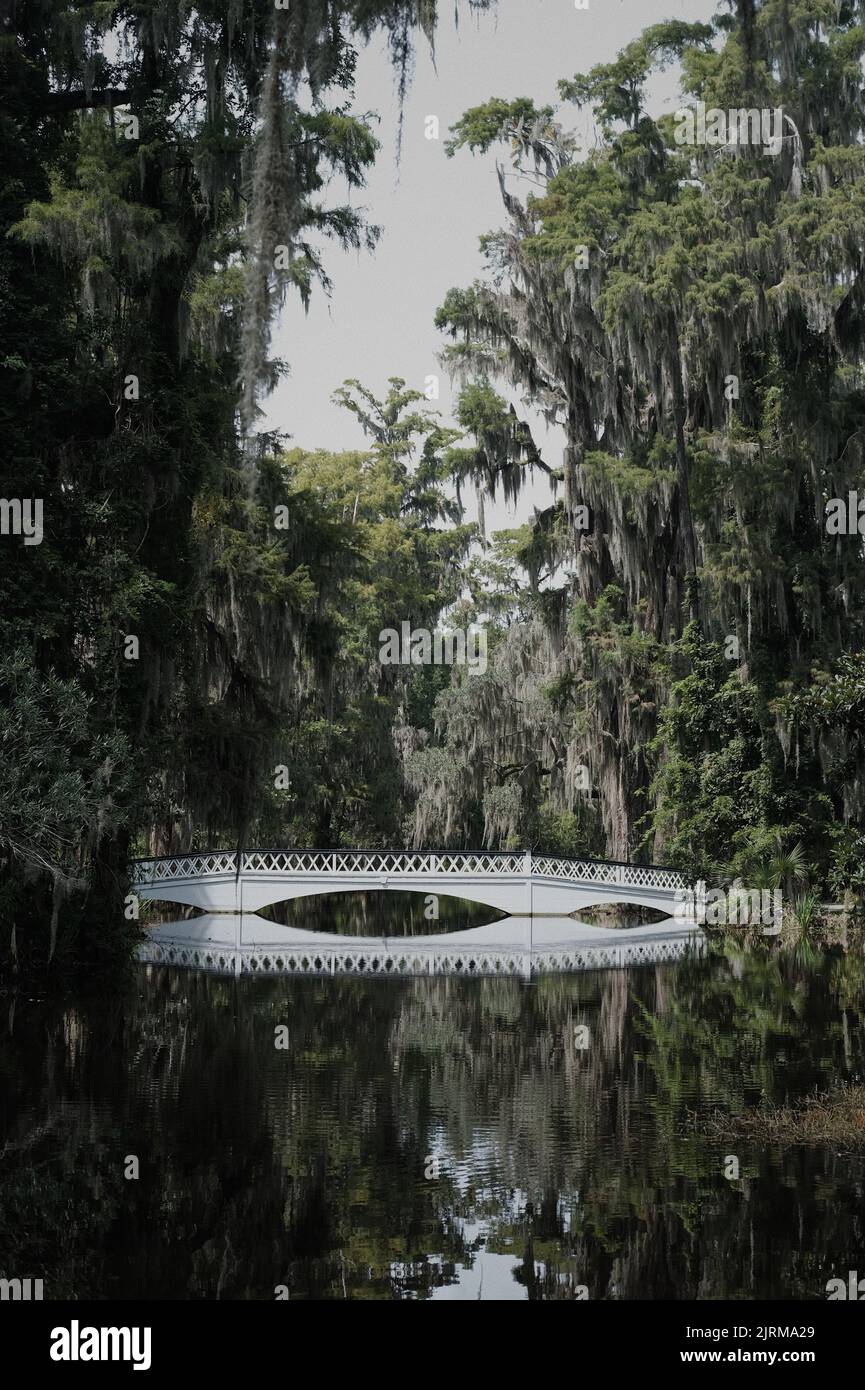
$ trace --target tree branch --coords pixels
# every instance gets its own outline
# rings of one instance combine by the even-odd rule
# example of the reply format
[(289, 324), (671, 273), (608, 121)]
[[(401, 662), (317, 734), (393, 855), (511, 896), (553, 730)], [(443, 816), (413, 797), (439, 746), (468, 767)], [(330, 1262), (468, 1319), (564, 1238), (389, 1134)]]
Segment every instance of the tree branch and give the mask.
[(45, 93), (39, 104), (38, 109), (41, 114), (52, 114), (85, 109), (120, 106), (132, 101), (132, 94), (126, 89), (108, 88), (100, 91), (93, 90), (89, 95), (84, 91), (51, 92)]

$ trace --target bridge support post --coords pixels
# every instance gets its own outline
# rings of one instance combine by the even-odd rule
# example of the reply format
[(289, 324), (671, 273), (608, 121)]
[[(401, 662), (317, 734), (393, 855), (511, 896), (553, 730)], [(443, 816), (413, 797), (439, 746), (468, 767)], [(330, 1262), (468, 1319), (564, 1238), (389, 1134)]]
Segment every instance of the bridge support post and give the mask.
[(526, 876), (526, 914), (531, 917), (533, 910), (532, 877), (532, 854), (530, 849), (524, 853), (523, 871)]

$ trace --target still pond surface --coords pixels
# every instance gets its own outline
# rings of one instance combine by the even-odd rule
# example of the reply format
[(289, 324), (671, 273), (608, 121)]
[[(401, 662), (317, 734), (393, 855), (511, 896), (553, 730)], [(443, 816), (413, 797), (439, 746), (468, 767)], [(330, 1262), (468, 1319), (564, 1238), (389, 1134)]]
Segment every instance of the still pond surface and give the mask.
[[(826, 1280), (862, 1266), (865, 1243), (865, 1155), (717, 1140), (700, 1131), (703, 1119), (770, 1099), (784, 1102), (865, 1074), (862, 953), (801, 962), (730, 952), (649, 968), (519, 978), (234, 978), (142, 965), (129, 991), (112, 1001), (51, 1004), (4, 998), (0, 1055), (0, 1272), (45, 1279), (45, 1298), (275, 1299), (481, 1299), (825, 1298)], [(741, 1164), (738, 1182), (723, 1176), (731, 1146)]]

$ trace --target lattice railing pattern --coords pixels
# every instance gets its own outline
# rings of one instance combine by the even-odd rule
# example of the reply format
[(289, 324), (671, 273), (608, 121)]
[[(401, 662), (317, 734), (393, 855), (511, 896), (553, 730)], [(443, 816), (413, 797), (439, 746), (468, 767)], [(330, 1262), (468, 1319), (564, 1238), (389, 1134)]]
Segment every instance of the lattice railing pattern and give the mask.
[(217, 874), (236, 873), (236, 853), (227, 852), (135, 861), (133, 868), (133, 880), (137, 883), (153, 883), (192, 879)]
[(596, 945), (528, 952), (489, 948), (470, 950), (455, 947), (424, 951), (345, 948), (247, 948), (237, 951), (178, 942), (148, 942), (139, 948), (139, 960), (150, 963), (208, 969), (224, 973), (323, 975), (331, 974), (380, 975), (452, 974), (457, 975), (537, 974), (547, 971), (572, 971), (637, 966), (677, 960), (691, 952), (702, 952), (705, 943), (697, 936), (671, 938), (625, 944)]
[[(445, 853), (372, 851), (262, 850), (241, 853), (240, 873), (287, 876), (320, 875), (324, 876), (427, 877), (445, 876), (468, 877), (526, 877), (527, 864), (532, 877), (665, 890), (684, 890), (689, 885), (677, 871), (660, 867), (565, 859), (546, 856), (531, 857), (525, 854), (457, 852)], [(150, 884), (237, 873), (237, 855), (233, 852), (215, 852), (137, 861), (134, 867), (134, 882)]]
[(442, 854), (419, 852), (313, 851), (254, 851), (244, 855), (243, 871), (252, 873), (323, 874), (369, 874), (393, 876), (424, 876), (446, 874), (502, 876), (523, 874), (525, 856), (520, 854), (489, 855), (471, 852)]
[(627, 865), (597, 861), (585, 861), (539, 856), (532, 859), (532, 876), (554, 877), (558, 879), (635, 887), (676, 890), (688, 887), (685, 878), (675, 870), (655, 866)]

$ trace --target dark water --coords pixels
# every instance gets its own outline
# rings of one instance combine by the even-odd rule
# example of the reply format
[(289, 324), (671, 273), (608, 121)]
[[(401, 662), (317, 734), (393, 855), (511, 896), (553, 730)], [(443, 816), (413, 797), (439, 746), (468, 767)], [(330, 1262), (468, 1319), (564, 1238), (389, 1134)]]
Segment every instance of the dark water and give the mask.
[[(731, 1183), (721, 1170), (732, 1145), (704, 1138), (692, 1115), (796, 1096), (863, 1073), (863, 963), (861, 956), (822, 960), (810, 968), (741, 954), (636, 970), (518, 979), (227, 978), (143, 966), (135, 990), (110, 1004), (52, 1006), (5, 999), (0, 1032), (0, 1275), (45, 1278), (45, 1297), (272, 1299), (283, 1285), (291, 1298), (575, 1298), (583, 1285), (591, 1298), (824, 1298), (826, 1279), (861, 1267), (865, 1251), (865, 1157), (831, 1151), (735, 1144), (743, 1177)], [(123, 1177), (130, 1154), (141, 1163), (138, 1180)], [(285, 1025), (289, 1046), (276, 1049), (275, 1028)], [(588, 1047), (577, 1047), (577, 1027), (588, 1027)]]

